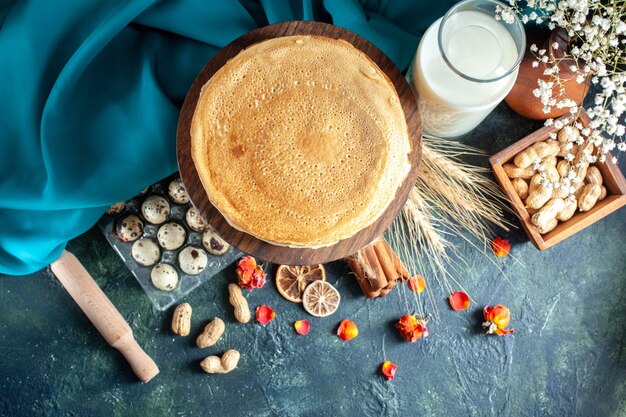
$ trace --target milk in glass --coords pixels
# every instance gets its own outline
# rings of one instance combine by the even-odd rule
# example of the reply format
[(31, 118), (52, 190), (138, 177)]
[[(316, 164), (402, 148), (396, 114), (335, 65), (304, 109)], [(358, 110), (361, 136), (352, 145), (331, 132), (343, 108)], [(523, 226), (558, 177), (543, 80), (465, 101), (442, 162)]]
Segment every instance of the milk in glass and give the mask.
[(515, 82), (518, 71), (519, 48), (503, 22), (495, 19), (493, 15), (477, 11), (466, 10), (457, 12), (447, 17), (441, 32), (441, 40), (438, 39), (442, 18), (432, 24), (422, 38), (408, 74), (409, 81), (416, 94), (424, 131), (433, 135), (443, 137), (454, 137), (462, 135), (472, 130), (487, 116), (508, 93)]

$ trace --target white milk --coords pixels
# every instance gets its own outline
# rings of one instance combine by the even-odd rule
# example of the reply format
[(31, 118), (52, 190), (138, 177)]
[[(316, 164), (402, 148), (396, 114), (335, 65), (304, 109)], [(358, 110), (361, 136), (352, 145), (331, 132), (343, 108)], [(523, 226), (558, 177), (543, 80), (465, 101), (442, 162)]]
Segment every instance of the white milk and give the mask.
[[(440, 137), (454, 137), (462, 135), (474, 129), (498, 104), (508, 93), (516, 80), (518, 69), (502, 79), (490, 82), (479, 82), (466, 79), (458, 74), (445, 62), (438, 45), (438, 33), (442, 18), (431, 25), (421, 40), (415, 58), (408, 72), (409, 82), (417, 96), (424, 131)], [(459, 71), (469, 77), (480, 79), (492, 79), (504, 74), (512, 68), (518, 58), (516, 45), (510, 33), (492, 16), (477, 11), (462, 11), (451, 16), (446, 23), (442, 45), (451, 64)]]

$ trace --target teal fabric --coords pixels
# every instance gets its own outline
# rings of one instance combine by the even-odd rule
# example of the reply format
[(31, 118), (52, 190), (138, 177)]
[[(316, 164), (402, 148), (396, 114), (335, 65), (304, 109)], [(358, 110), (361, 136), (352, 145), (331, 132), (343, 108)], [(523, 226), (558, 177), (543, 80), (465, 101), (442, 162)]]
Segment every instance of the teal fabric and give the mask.
[(452, 1), (386, 0), (260, 0), (125, 0), (34, 0), (30, 1), (0, 1), (0, 273), (17, 275), (30, 273), (46, 266), (60, 255), (67, 241), (89, 229), (112, 203), (130, 198), (143, 188), (177, 170), (175, 155), (175, 132), (179, 108), (196, 74), (219, 49), (243, 34), (259, 26), (287, 20), (319, 20), (333, 23), (358, 33), (378, 46), (402, 69), (407, 68), (422, 32), (451, 6)]

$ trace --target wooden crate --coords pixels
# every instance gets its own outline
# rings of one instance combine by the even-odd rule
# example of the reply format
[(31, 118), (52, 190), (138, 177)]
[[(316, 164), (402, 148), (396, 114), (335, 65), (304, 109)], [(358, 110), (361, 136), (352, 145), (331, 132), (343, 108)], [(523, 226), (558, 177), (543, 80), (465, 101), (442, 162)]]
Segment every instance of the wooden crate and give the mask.
[[(525, 205), (515, 191), (510, 180), (503, 169), (503, 164), (511, 162), (518, 153), (536, 142), (549, 139), (549, 134), (558, 130), (553, 126), (546, 126), (536, 131), (508, 147), (490, 158), (492, 169), (497, 180), (511, 204), (514, 211), (519, 218), (524, 229), (531, 242), (540, 250), (544, 250), (571, 236), (611, 213), (626, 205), (626, 181), (618, 166), (610, 162), (611, 155), (607, 155), (607, 162), (594, 164), (600, 171), (603, 177), (603, 184), (607, 190), (607, 197), (597, 203), (589, 212), (578, 212), (568, 221), (560, 222), (555, 229), (544, 235), (540, 234), (537, 228), (531, 221), (531, 217), (526, 209)], [(590, 120), (586, 113), (582, 112), (578, 120), (587, 128)]]

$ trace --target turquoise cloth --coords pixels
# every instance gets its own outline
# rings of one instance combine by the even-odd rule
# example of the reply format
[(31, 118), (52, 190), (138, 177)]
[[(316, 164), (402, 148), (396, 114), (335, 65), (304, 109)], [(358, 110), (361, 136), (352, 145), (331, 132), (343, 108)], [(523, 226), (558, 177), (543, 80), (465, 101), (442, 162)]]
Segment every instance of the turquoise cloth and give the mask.
[(143, 188), (176, 171), (175, 134), (179, 108), (195, 76), (216, 51), (241, 35), (257, 27), (286, 20), (318, 20), (330, 22), (356, 32), (378, 46), (403, 70), (407, 67), (416, 49), (420, 34), (450, 7), (454, 1), (389, 0), (272, 0), (171, 0), (167, 1), (147, 0), (33, 0), (0, 2), (0, 273), (17, 275), (31, 273), (46, 266), (60, 255), (67, 241), (89, 229), (112, 203), (130, 198)]

